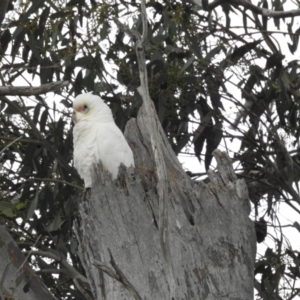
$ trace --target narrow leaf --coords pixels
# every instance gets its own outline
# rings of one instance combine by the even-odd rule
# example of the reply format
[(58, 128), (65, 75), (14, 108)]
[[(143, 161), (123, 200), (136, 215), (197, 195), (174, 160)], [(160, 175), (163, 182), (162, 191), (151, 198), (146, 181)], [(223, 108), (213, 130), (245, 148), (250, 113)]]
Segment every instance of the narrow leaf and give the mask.
[(192, 56), (191, 59), (190, 57), (182, 68), (180, 72), (181, 73), (183, 73), (195, 60), (194, 56), (193, 58)]

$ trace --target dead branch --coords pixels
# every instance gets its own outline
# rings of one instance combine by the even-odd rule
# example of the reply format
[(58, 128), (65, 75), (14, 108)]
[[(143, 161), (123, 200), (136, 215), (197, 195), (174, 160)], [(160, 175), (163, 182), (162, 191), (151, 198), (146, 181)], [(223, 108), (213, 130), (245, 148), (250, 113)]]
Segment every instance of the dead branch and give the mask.
[(48, 84), (44, 84), (37, 87), (19, 86), (0, 86), (0, 95), (11, 96), (29, 96), (43, 94), (57, 90), (64, 87), (68, 85), (69, 81), (59, 81), (57, 82), (53, 82)]

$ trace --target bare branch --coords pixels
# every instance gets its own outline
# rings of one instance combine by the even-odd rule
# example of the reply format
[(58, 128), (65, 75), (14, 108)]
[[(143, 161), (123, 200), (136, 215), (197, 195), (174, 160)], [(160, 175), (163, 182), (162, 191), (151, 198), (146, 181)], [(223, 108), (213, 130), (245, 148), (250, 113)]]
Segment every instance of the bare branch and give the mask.
[(172, 298), (176, 299), (176, 282), (174, 276), (174, 271), (170, 262), (171, 258), (169, 235), (169, 224), (168, 215), (170, 195), (169, 194), (170, 183), (168, 180), (168, 175), (166, 166), (165, 155), (163, 148), (164, 145), (163, 140), (161, 135), (163, 131), (152, 101), (149, 92), (144, 46), (147, 41), (148, 24), (146, 11), (145, 0), (141, 0), (141, 16), (143, 27), (143, 32), (142, 36), (135, 31), (133, 31), (118, 21), (116, 23), (119, 29), (125, 31), (130, 36), (136, 38), (136, 52), (138, 63), (140, 79), (140, 85), (137, 89), (143, 100), (143, 106), (141, 109), (141, 113), (143, 114), (148, 125), (148, 129), (153, 153), (158, 180), (159, 210), (159, 220), (158, 218), (160, 241), (161, 248), (164, 256), (164, 261), (167, 274), (170, 284), (170, 293)]
[(0, 151), (0, 155), (1, 154), (8, 148), (22, 138), (22, 136), (19, 137), (15, 139)]
[(57, 82), (53, 82), (48, 84), (44, 84), (40, 86), (36, 87), (24, 86), (0, 86), (0, 95), (11, 96), (27, 96), (43, 94), (57, 90), (68, 85), (69, 81), (59, 81)]
[[(0, 225), (0, 239), (1, 243), (0, 252), (1, 284), (0, 291), (0, 299), (7, 299), (40, 300), (40, 299), (47, 300), (54, 300), (56, 299), (45, 286), (39, 276), (35, 275), (33, 270), (28, 263), (24, 254), (20, 249), (7, 229), (5, 225)], [(30, 284), (30, 289), (26, 291), (22, 288), (27, 284)], [(23, 274), (18, 284), (16, 280), (20, 274)]]
[(116, 263), (114, 259), (110, 250), (109, 248), (108, 250), (109, 254), (111, 259), (110, 262), (112, 266), (116, 273), (117, 280), (121, 282), (130, 292), (136, 300), (142, 300), (142, 299), (135, 288), (134, 287), (129, 281), (121, 270)]
[(148, 26), (147, 15), (145, 3), (145, 0), (142, 0), (141, 7), (141, 15), (142, 19), (143, 31), (142, 37), (140, 43), (141, 43), (140, 46), (145, 46), (146, 42), (147, 42), (148, 32)]
[(116, 280), (118, 280), (118, 277), (117, 276), (111, 268), (105, 264), (100, 262), (101, 261), (95, 260), (94, 261), (93, 265), (100, 270)]
[(263, 8), (257, 6), (245, 0), (216, 0), (214, 1), (208, 5), (209, 10), (212, 10), (218, 6), (223, 4), (240, 5), (250, 10), (254, 13), (264, 16), (272, 18), (282, 18), (300, 16), (300, 10), (280, 11), (276, 11)]

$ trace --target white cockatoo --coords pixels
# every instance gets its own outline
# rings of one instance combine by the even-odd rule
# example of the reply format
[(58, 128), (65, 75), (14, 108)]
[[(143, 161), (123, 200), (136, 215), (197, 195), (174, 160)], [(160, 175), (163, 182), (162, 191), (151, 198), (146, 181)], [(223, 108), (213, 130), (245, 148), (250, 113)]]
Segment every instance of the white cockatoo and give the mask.
[(73, 114), (72, 118), (75, 125), (73, 129), (74, 153), (74, 165), (81, 177), (83, 178), (86, 188), (90, 188), (92, 184), (92, 166), (101, 161), (104, 168), (110, 172), (113, 179), (117, 178), (119, 167), (122, 162), (127, 167), (134, 166), (133, 154), (124, 136), (121, 131), (117, 126), (114, 121), (111, 110), (100, 97), (89, 93), (77, 95), (73, 103)]

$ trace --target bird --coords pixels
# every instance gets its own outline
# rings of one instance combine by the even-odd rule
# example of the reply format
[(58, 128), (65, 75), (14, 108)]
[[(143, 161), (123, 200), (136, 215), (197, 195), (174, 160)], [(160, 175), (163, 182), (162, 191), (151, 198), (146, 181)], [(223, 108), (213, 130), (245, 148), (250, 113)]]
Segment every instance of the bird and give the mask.
[(119, 167), (122, 163), (127, 167), (134, 166), (134, 160), (133, 153), (120, 129), (116, 125), (113, 118), (112, 112), (108, 105), (98, 96), (91, 93), (77, 95), (73, 102), (73, 110), (72, 119), (74, 123), (73, 132), (74, 156), (74, 166), (77, 170), (80, 176), (84, 181), (85, 188), (92, 188), (92, 167), (100, 161), (105, 169), (110, 172), (112, 179), (116, 179), (118, 175)]

